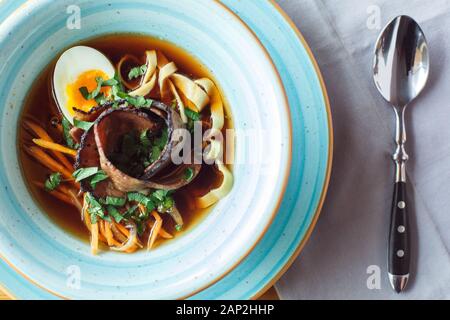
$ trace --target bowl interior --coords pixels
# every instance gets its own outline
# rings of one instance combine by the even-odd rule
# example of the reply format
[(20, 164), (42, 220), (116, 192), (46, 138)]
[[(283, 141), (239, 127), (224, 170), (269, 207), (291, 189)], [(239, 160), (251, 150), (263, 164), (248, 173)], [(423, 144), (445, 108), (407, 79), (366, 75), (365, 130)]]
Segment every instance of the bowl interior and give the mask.
[[(217, 2), (205, 0), (187, 1), (170, 0), (160, 1), (113, 1), (101, 2), (64, 0), (58, 1), (41, 0), (28, 2), (0, 25), (0, 86), (2, 90), (0, 96), (1, 131), (0, 138), (1, 161), (0, 166), (0, 184), (3, 191), (0, 195), (0, 255), (33, 282), (58, 295), (71, 298), (179, 298), (188, 296), (215, 282), (237, 265), (254, 246), (263, 234), (273, 218), (285, 187), (290, 163), (290, 121), (284, 92), (273, 65), (258, 41), (239, 19)], [(126, 32), (143, 33), (169, 41), (190, 52), (212, 71), (228, 101), (235, 124), (236, 136), (233, 189), (198, 226), (178, 239), (148, 253), (143, 251), (132, 255), (105, 252), (91, 257), (89, 246), (58, 227), (35, 204), (26, 187), (18, 163), (16, 139), (19, 115), (25, 98), (36, 77), (60, 51), (79, 41), (104, 34)], [(81, 29), (72, 29), (67, 22), (77, 14), (81, 15)]]

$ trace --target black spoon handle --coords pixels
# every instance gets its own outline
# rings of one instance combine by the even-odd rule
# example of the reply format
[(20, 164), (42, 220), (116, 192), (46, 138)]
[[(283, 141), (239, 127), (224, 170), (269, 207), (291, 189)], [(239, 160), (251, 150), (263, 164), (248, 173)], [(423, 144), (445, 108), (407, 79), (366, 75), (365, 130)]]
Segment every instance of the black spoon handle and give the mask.
[(391, 216), (391, 220), (389, 236), (388, 261), (388, 271), (392, 286), (398, 292), (402, 291), (406, 285), (409, 276), (410, 260), (410, 242), (406, 195), (406, 182), (396, 182), (394, 186), (394, 192)]

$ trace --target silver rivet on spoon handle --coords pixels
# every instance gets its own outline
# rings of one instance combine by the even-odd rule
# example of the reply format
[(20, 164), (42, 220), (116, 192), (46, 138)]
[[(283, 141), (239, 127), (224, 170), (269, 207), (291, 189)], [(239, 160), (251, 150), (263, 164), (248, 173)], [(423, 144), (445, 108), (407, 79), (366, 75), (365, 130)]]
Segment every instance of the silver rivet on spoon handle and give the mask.
[(401, 292), (406, 286), (409, 277), (410, 255), (410, 230), (408, 222), (408, 203), (406, 197), (406, 164), (408, 157), (405, 146), (406, 142), (405, 117), (405, 111), (408, 104), (418, 96), (425, 86), (429, 72), (429, 58), (427, 45), (425, 37), (419, 25), (411, 18), (407, 16), (398, 16), (389, 23), (382, 31), (376, 44), (373, 71), (373, 76), (377, 89), (382, 95), (393, 107), (395, 113), (396, 127), (396, 132), (395, 136), (396, 148), (393, 158), (396, 167), (393, 202), (392, 206), (388, 248), (388, 269), (390, 282), (395, 292)]

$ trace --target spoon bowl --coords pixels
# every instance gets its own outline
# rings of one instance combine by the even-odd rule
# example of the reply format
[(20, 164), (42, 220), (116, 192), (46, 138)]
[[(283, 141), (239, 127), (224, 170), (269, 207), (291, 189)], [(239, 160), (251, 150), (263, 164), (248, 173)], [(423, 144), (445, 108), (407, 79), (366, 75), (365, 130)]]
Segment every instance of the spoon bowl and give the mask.
[(411, 18), (407, 16), (399, 16), (392, 20), (384, 29), (378, 39), (375, 50), (375, 56), (373, 68), (374, 79), (376, 86), (383, 97), (394, 106), (398, 107), (402, 107), (408, 104), (419, 95), (425, 86), (429, 75), (429, 56), (427, 43), (423, 32), (419, 25)]

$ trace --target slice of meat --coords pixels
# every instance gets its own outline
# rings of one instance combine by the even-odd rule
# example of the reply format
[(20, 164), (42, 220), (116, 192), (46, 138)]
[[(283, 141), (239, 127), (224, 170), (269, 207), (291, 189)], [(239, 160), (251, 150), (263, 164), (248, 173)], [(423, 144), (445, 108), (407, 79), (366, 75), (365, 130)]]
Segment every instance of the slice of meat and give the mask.
[[(95, 142), (94, 130), (91, 129), (83, 134), (82, 139), (81, 137), (80, 147), (76, 158), (75, 169), (83, 168), (94, 167), (100, 168), (100, 160), (97, 146)], [(117, 190), (110, 179), (103, 180), (98, 183), (97, 184), (94, 190), (90, 184), (89, 179), (81, 180), (81, 190), (84, 192), (93, 192), (94, 196), (102, 198), (108, 196), (114, 196), (119, 197), (123, 196), (123, 192)]]
[(72, 127), (69, 132), (69, 133), (74, 141), (78, 144), (81, 143), (81, 139), (84, 133), (84, 130), (80, 128), (74, 127)]
[(102, 105), (96, 106), (92, 108), (87, 112), (74, 107), (73, 109), (75, 113), (74, 117), (77, 119), (82, 121), (93, 122), (101, 115), (101, 113), (110, 108), (113, 104), (112, 102), (109, 102)]
[(171, 163), (171, 158), (172, 150), (180, 143), (182, 143), (183, 133), (180, 129), (184, 129), (184, 125), (180, 116), (175, 110), (160, 102), (154, 101), (150, 110), (154, 114), (164, 120), (166, 124), (168, 132), (168, 141), (166, 145), (162, 151), (160, 157), (154, 162), (145, 169), (144, 173), (140, 179), (148, 180), (167, 166)]
[[(88, 181), (82, 181), (82, 191), (91, 191), (97, 197), (114, 196), (122, 196), (125, 192), (138, 191), (145, 191), (149, 189), (175, 190), (184, 186), (191, 182), (185, 179), (186, 170), (191, 170), (194, 178), (201, 171), (201, 164), (188, 164), (174, 165), (171, 160), (171, 153), (174, 147), (182, 142), (180, 130), (184, 127), (180, 117), (174, 110), (159, 102), (153, 102), (150, 109), (139, 109), (123, 105), (116, 108), (108, 108), (96, 118), (94, 126), (82, 136), (79, 150), (77, 155), (76, 168), (100, 167), (110, 178), (98, 183), (94, 191)], [(110, 158), (116, 151), (118, 143), (125, 135), (133, 131), (141, 132), (146, 130), (155, 135), (161, 132), (161, 121), (166, 122), (168, 133), (168, 142), (162, 151), (160, 157), (145, 169), (144, 173), (140, 176), (133, 177), (122, 171), (117, 167)]]

